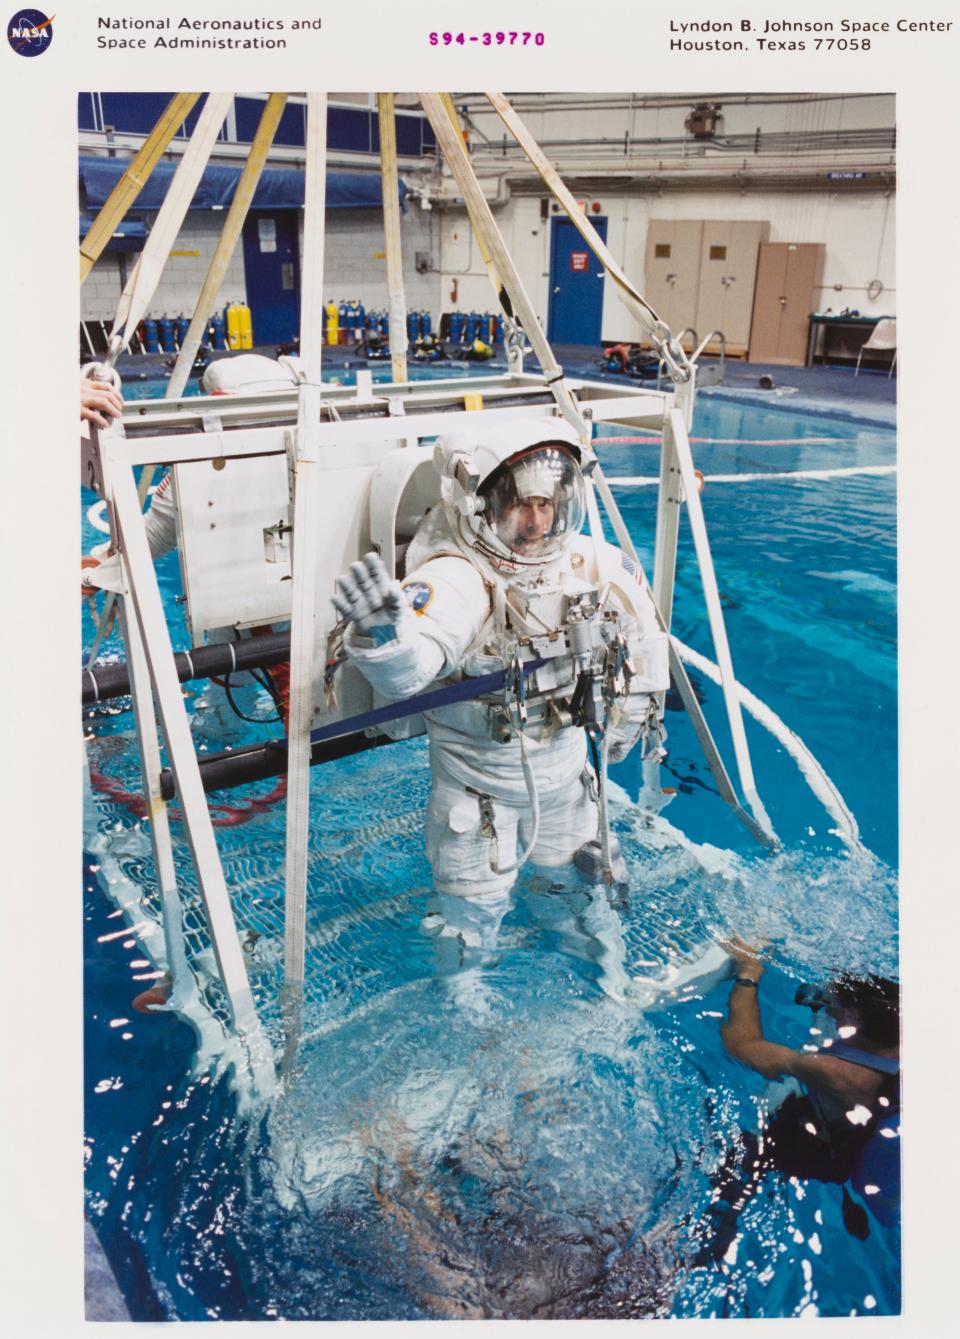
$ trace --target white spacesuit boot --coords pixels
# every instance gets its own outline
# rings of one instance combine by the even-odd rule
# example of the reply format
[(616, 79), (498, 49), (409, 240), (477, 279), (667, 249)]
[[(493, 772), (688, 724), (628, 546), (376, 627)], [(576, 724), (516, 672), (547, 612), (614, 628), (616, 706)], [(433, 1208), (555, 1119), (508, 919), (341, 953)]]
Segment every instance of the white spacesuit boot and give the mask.
[(422, 929), (434, 939), (438, 977), (443, 981), (448, 994), (462, 1009), (479, 1021), (488, 1016), (493, 1002), (493, 994), (483, 972), (497, 961), (496, 951), (501, 923), (513, 905), (512, 893), (508, 889), (492, 893), (464, 895), (440, 892), (435, 895), (421, 924)]
[(530, 879), (520, 894), (540, 927), (558, 940), (565, 955), (591, 965), (600, 990), (612, 1000), (622, 1004), (630, 993), (631, 983), (626, 971), (626, 952), (623, 935), (623, 927), (617, 903), (611, 901), (606, 889), (601, 884), (587, 890), (579, 874), (569, 868), (557, 871), (553, 880)]

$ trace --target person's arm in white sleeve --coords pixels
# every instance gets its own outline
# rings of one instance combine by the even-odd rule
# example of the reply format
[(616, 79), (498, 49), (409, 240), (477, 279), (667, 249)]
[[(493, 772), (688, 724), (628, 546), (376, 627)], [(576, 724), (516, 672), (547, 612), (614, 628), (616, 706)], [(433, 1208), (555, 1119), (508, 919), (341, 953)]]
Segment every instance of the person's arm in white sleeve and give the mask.
[(349, 572), (339, 578), (333, 604), (350, 623), (343, 639), (346, 652), (368, 680), (385, 697), (399, 699), (417, 694), (438, 678), (456, 671), (488, 613), (486, 592), (481, 578), (468, 561), (452, 556), (430, 560), (402, 584), (390, 578), (378, 556), (370, 553), (362, 563), (353, 563)]
[(145, 530), (151, 557), (157, 559), (176, 546), (177, 540), (174, 502), (172, 495), (172, 475), (168, 472), (163, 477), (153, 493), (150, 506), (145, 515)]
[[(145, 530), (151, 557), (157, 559), (176, 546), (177, 540), (175, 515), (171, 482), (172, 477), (168, 472), (153, 493), (151, 503), (144, 517)], [(119, 579), (119, 559), (108, 541), (103, 543), (81, 559), (81, 589), (83, 594), (89, 595), (102, 588), (114, 589)]]

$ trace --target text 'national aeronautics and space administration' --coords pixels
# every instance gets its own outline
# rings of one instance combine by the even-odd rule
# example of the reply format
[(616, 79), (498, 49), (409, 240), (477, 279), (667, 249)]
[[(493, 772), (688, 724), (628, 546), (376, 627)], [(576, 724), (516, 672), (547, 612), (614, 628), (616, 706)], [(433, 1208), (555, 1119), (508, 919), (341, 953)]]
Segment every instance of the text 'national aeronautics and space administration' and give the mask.
[(186, 16), (168, 16), (156, 18), (97, 16), (96, 46), (109, 51), (157, 50), (284, 50), (288, 45), (286, 34), (297, 36), (315, 32), (323, 26), (320, 18), (279, 19), (266, 17), (250, 18), (199, 19)]

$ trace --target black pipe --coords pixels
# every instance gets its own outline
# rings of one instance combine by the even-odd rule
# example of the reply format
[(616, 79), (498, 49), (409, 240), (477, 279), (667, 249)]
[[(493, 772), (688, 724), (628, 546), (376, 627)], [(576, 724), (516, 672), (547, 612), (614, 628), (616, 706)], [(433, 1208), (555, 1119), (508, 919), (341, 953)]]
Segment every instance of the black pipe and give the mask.
[[(290, 659), (290, 636), (288, 631), (261, 635), (227, 643), (216, 643), (192, 648), (187, 652), (176, 653), (174, 659), (179, 681), (183, 683), (198, 678), (229, 674), (234, 671), (270, 666)], [(82, 683), (82, 704), (87, 705), (129, 694), (131, 690), (127, 662), (118, 662), (90, 670), (84, 669)]]
[[(287, 768), (287, 748), (285, 739), (274, 739), (198, 759), (201, 781), (205, 792), (227, 789), (284, 774)], [(363, 730), (314, 744), (311, 750), (310, 766), (318, 765), (393, 742), (384, 735), (368, 736)], [(176, 790), (172, 769), (164, 768), (160, 775), (161, 798), (169, 802), (175, 798)]]

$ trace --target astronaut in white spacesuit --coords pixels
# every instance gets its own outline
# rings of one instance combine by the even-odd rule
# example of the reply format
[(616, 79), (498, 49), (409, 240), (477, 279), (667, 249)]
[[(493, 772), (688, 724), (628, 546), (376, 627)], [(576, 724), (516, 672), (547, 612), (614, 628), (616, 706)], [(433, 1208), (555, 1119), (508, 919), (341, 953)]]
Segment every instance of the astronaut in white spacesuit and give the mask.
[(476, 438), (440, 439), (435, 451), (443, 502), (422, 521), (406, 553), (406, 578), (401, 585), (372, 553), (338, 579), (334, 604), (347, 623), (343, 646), (352, 661), (381, 695), (405, 699), (435, 684), (507, 670), (506, 688), (426, 711), (432, 783), (427, 823), (427, 851), (445, 920), (488, 941), (509, 905), (508, 891), (525, 859), (547, 868), (571, 865), (618, 883), (627, 874), (615, 844), (601, 830), (595, 775), (587, 765), (588, 732), (593, 736), (596, 754), (613, 763), (625, 757), (647, 724), (656, 730), (656, 692), (668, 686), (666, 635), (660, 631), (644, 576), (618, 548), (580, 535), (586, 504), (579, 438), (561, 419), (524, 419)]

